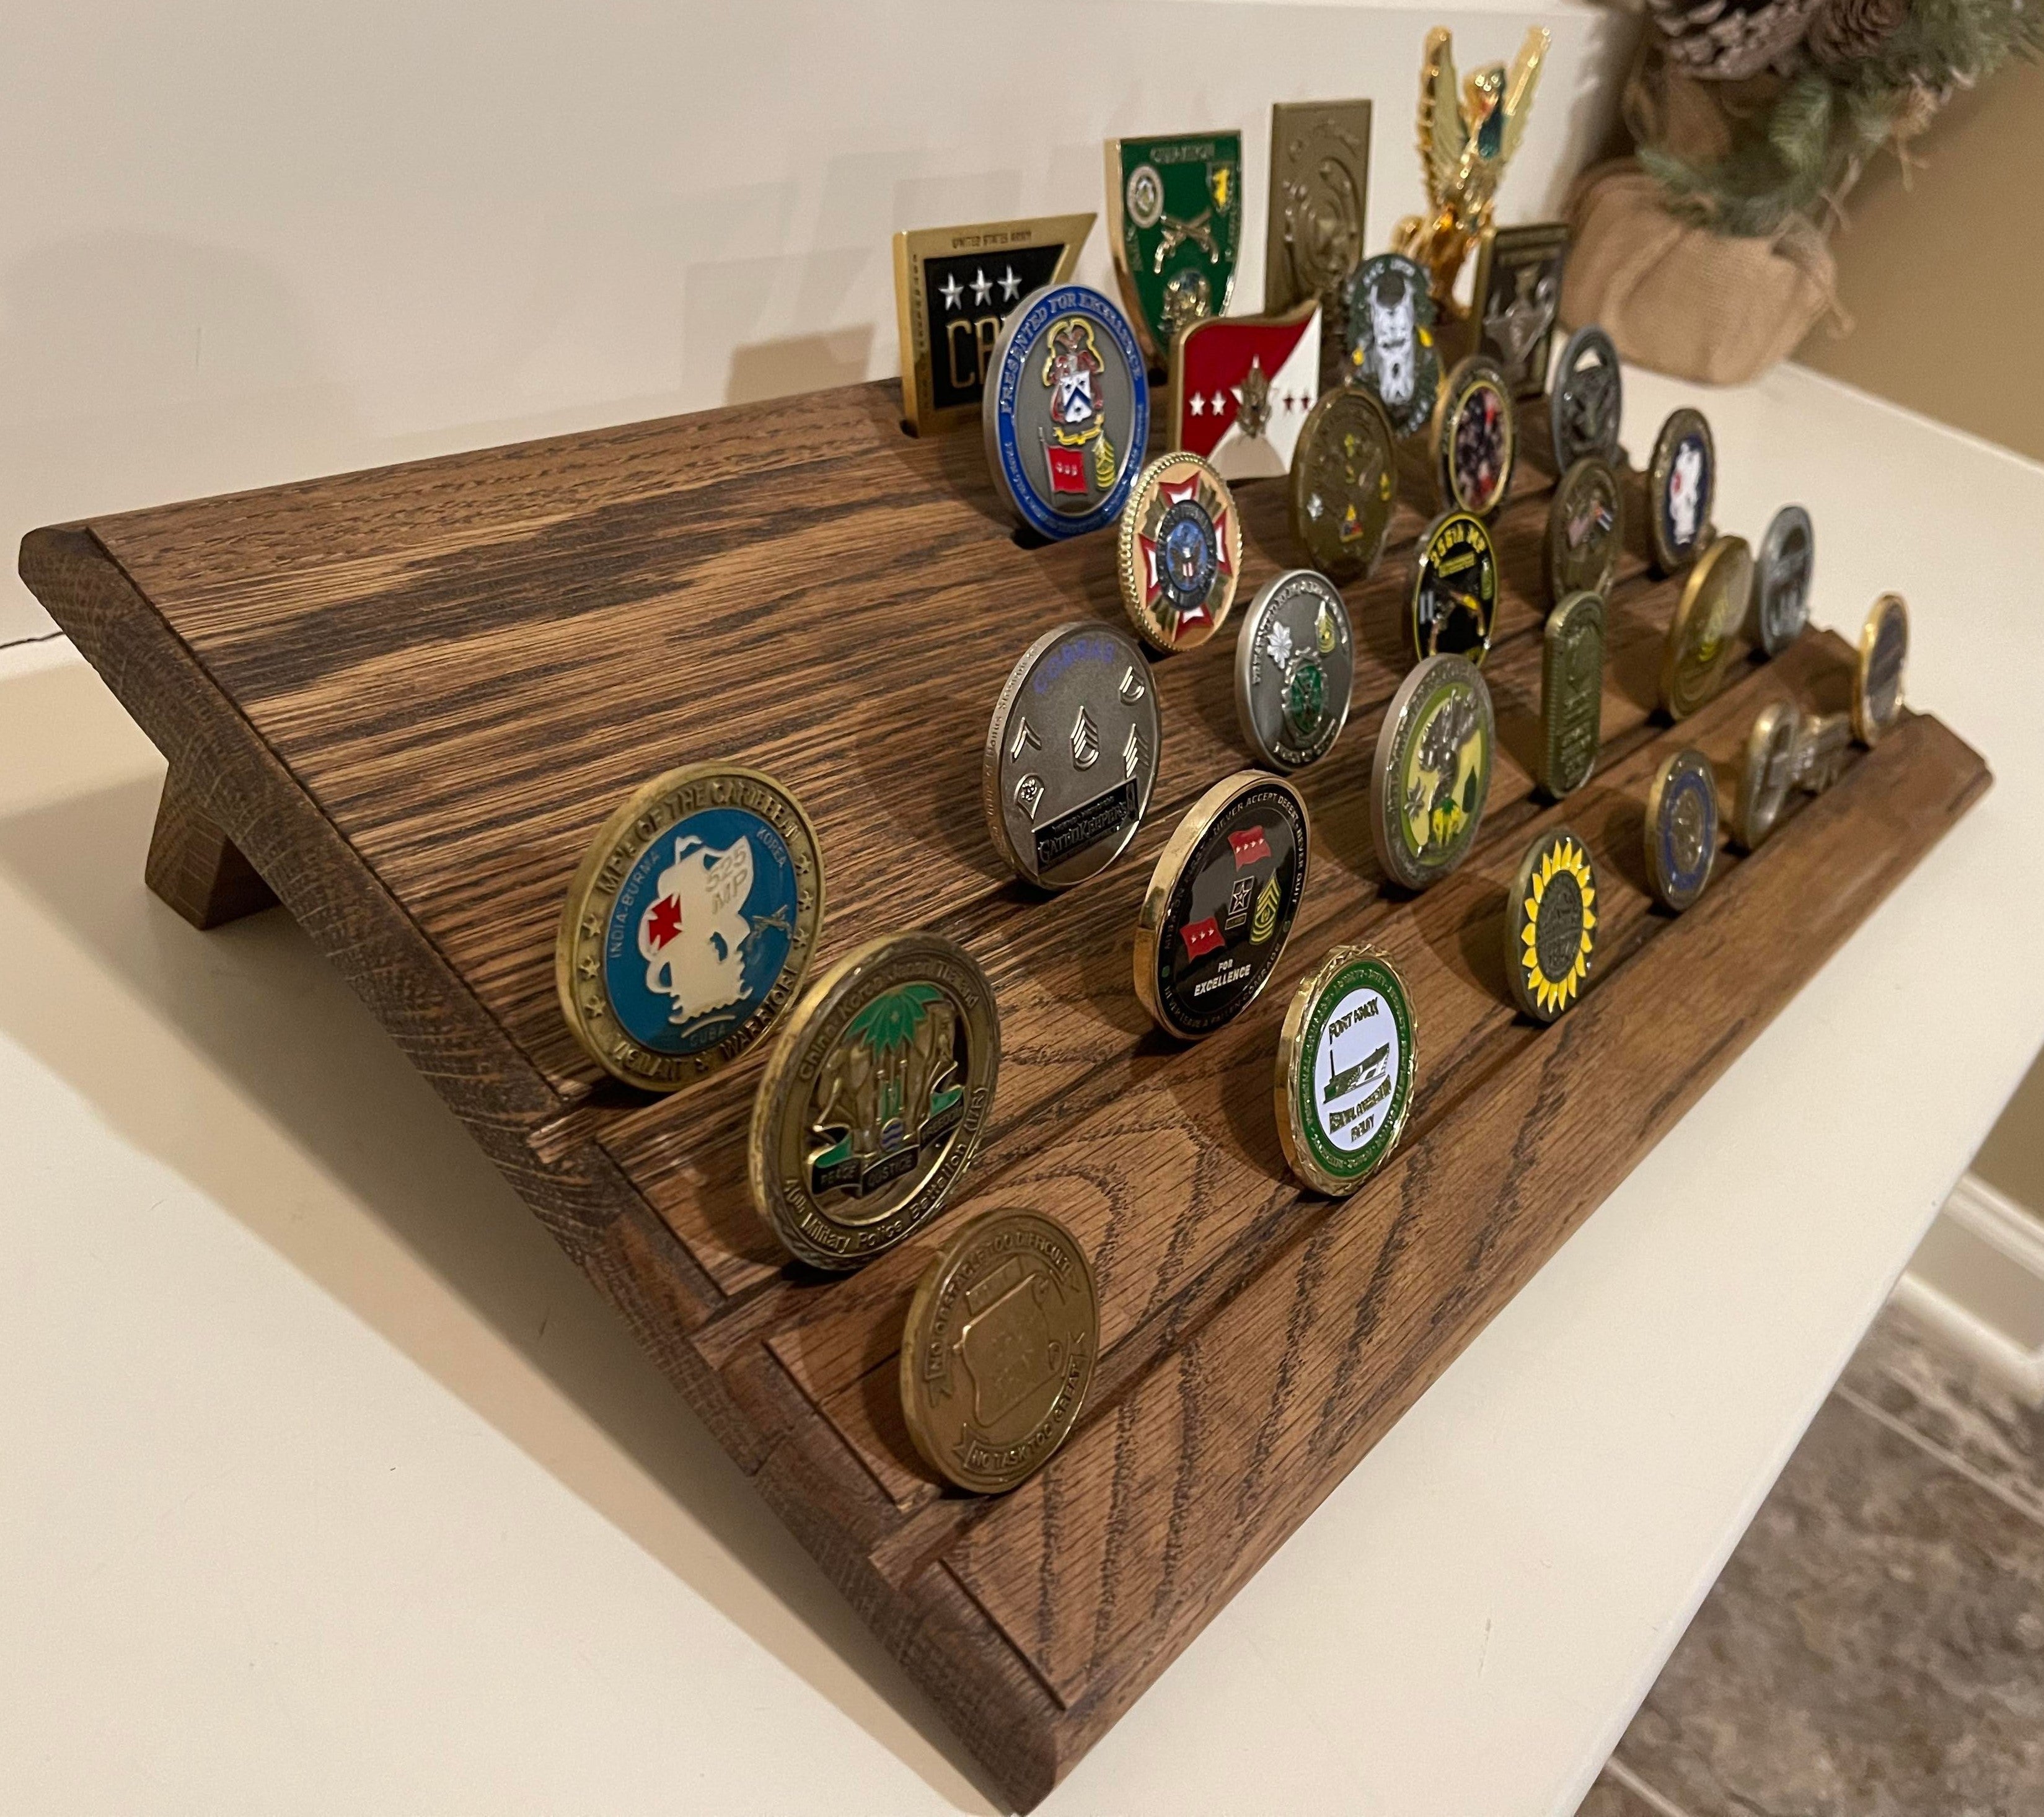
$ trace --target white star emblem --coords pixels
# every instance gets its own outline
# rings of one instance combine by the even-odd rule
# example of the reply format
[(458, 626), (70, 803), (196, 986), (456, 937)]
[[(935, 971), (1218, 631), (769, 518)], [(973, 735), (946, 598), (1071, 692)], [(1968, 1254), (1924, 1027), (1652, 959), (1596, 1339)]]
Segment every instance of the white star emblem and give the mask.
[(947, 310), (958, 308), (962, 290), (954, 276), (947, 277), (945, 282), (939, 288), (939, 294), (944, 298)]
[(993, 289), (992, 282), (986, 277), (985, 271), (982, 269), (976, 271), (972, 289), (975, 302), (982, 305), (990, 302)]
[(1197, 417), (1205, 414), (1205, 398), (1201, 394), (1195, 393), (1189, 398), (1189, 406), (1192, 415)]
[(1013, 271), (1011, 265), (1005, 271), (1001, 286), (1003, 300), (1011, 302), (1016, 299), (1020, 290), (1020, 279)]
[(1217, 416), (1221, 414), (1224, 409), (1226, 401), (1220, 391), (1217, 390), (1212, 395), (1211, 405), (1213, 413)]

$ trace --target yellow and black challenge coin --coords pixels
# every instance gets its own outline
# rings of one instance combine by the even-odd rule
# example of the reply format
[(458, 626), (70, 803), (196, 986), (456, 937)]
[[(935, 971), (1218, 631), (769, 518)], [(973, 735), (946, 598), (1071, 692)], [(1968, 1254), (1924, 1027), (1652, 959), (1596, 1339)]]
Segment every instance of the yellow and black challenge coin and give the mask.
[(1370, 820), (1379, 864), (1393, 881), (1412, 890), (1427, 888), (1462, 862), (1473, 845), (1487, 801), (1495, 753), (1495, 719), (1490, 693), (1481, 674), (1464, 658), (1445, 655), (1427, 659), (1412, 670), (1393, 698), (1381, 724), (1371, 772)]
[(1218, 471), (1197, 455), (1181, 452), (1162, 455), (1141, 470), (1120, 521), (1117, 565), (1124, 606), (1139, 635), (1155, 648), (1166, 652), (1202, 644), (1220, 628), (1231, 609), (1241, 565), (1241, 527), (1231, 493)]
[(1274, 1093), (1281, 1147), (1294, 1174), (1315, 1190), (1339, 1197), (1354, 1191), (1387, 1158), (1399, 1140), (1410, 1105), (1417, 1064), (1414, 1012), (1403, 978), (1387, 956), (1365, 946), (1337, 946), (1297, 989), (1287, 1012), (1279, 1043)]
[(1522, 859), (1511, 897), (1506, 937), (1506, 962), (1512, 993), (1521, 1008), (1542, 1022), (1552, 1022), (1577, 1001), (1592, 967), (1597, 926), (1596, 871), (1587, 848), (1577, 836), (1565, 826), (1537, 839)]
[(605, 820), (582, 859), (567, 891), (556, 939), (555, 981), (568, 1027), (592, 1058), (619, 1080), (652, 1092), (673, 1092), (705, 1078), (744, 1054), (766, 1034), (798, 990), (814, 948), (824, 910), (824, 869), (815, 832), (796, 799), (769, 776), (741, 766), (711, 763), (668, 771), (640, 788)]
[(1492, 539), (1481, 517), (1456, 509), (1437, 517), (1425, 529), (1415, 548), (1408, 609), (1408, 636), (1412, 651), (1420, 660), (1441, 655), (1458, 655), (1480, 666), (1490, 649), (1499, 597), (1499, 568)]

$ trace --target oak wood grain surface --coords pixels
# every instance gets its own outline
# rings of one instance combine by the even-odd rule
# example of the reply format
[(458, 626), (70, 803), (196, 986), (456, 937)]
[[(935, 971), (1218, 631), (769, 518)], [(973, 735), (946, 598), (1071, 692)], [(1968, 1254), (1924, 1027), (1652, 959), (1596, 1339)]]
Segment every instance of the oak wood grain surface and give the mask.
[[(1312, 819), (1312, 876), (1290, 945), (1263, 999), (1208, 1041), (1185, 1047), (1151, 1028), (1130, 988), (1130, 934), (1147, 870), (1181, 812), (1212, 780), (1249, 762), (1234, 720), (1231, 620), (1207, 647), (1156, 663), (1164, 742), (1151, 815), (1123, 862), (1074, 890), (1047, 897), (1007, 876), (981, 823), (978, 766), (988, 713), (1016, 655), (1051, 624), (1119, 616), (1111, 536), (1024, 547), (994, 505), (976, 436), (904, 436), (891, 386), (870, 386), (519, 445), (35, 532), (23, 545), (22, 573), (171, 761), (149, 880), (202, 926), (281, 898), (346, 976), (1020, 1806), (1041, 1797), (1986, 786), (1985, 766), (1936, 722), (1913, 717), (1750, 859), (1728, 853), (1704, 901), (1679, 920), (1650, 902), (1640, 847), (1644, 797), (1659, 760), (1687, 743), (1728, 764), (1762, 701), (1842, 705), (1850, 653), (1814, 632), (1771, 665), (1740, 657), (1724, 694), (1679, 728), (1655, 716), (1659, 656), (1680, 583), (1646, 574), (1636, 508), (1611, 610), (1601, 764), (1588, 786), (1558, 805), (1535, 794), (1547, 471), (1543, 409), (1528, 409), (1513, 498), (1496, 526), (1504, 590), (1489, 664), (1501, 746), (1480, 841), (1462, 870), (1419, 897), (1385, 886), (1367, 834), (1368, 765), (1385, 705), (1408, 666), (1401, 620), (1412, 541), (1433, 510), (1420, 451), (1407, 450), (1391, 546), (1376, 576), (1344, 590), (1358, 634), (1354, 709), (1335, 753), (1299, 778)], [(552, 944), (563, 892), (589, 836), (620, 797), (659, 769), (722, 756), (770, 770), (796, 792), (819, 827), (828, 878), (820, 962), (886, 927), (931, 927), (962, 941), (993, 979), (1005, 1053), (992, 1131), (957, 1204), (911, 1244), (844, 1280), (786, 1266), (746, 1197), (743, 1143), (762, 1054), (675, 1098), (650, 1099), (602, 1078), (565, 1032), (552, 994)], [(1051, 1212), (1088, 1247), (1101, 1284), (1103, 1354), (1090, 1403), (1066, 1449), (1012, 1496), (975, 1500), (940, 1488), (906, 1439), (893, 1382), (902, 1315), (921, 1265), (964, 1218), (1006, 1203)], [(1290, 987), (1336, 939), (1376, 943), (1404, 970), (1416, 1003), (1420, 1073), (1407, 1136), (1385, 1172), (1347, 1202), (1303, 1191), (1284, 1167), (1269, 1104), (1277, 1029)], [(1562, 823), (1584, 836), (1599, 868), (1600, 949), (1585, 1001), (1551, 1029), (1514, 1014), (1504, 978), (1504, 892), (1525, 846)], [(1239, 488), (1246, 536), (1241, 596), (1299, 560), (1276, 482)]]

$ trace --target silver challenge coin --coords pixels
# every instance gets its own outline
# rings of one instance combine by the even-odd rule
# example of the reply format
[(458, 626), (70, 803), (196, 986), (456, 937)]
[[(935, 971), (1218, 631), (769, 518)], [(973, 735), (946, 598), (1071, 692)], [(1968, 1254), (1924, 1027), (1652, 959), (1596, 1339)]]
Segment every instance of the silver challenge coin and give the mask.
[(1125, 632), (1105, 624), (1087, 620), (1055, 628), (1032, 643), (1011, 671), (993, 713), (984, 755), (983, 801), (993, 842), (1018, 875), (1046, 889), (1065, 889), (1103, 870), (1128, 847), (1147, 809), (1158, 768), (1162, 728), (1154, 682), (1141, 650)]
[(1551, 394), (1550, 424), (1557, 474), (1566, 473), (1576, 460), (1591, 455), (1615, 465), (1619, 459), (1623, 395), (1622, 371), (1616, 347), (1602, 328), (1588, 325), (1577, 330), (1566, 342), (1555, 370)]
[(1769, 659), (1781, 653), (1799, 637), (1808, 621), (1814, 565), (1814, 531), (1809, 515), (1803, 507), (1792, 504), (1782, 507), (1770, 521), (1758, 550), (1746, 635)]
[(1340, 594), (1324, 576), (1307, 568), (1278, 574), (1255, 595), (1237, 638), (1235, 690), (1238, 719), (1244, 738), (1261, 760), (1280, 771), (1298, 770), (1327, 755), (1340, 736), (1350, 709), (1354, 665), (1352, 628)]

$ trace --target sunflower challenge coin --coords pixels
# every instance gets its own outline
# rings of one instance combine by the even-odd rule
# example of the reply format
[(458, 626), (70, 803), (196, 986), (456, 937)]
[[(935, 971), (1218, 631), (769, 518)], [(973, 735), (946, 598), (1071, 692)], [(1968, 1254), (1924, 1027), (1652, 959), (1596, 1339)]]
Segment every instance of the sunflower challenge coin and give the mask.
[(1024, 651), (1005, 684), (990, 720), (982, 766), (982, 799), (993, 843), (1018, 875), (1043, 888), (1062, 889), (1095, 874), (1115, 861), (1133, 838), (1150, 801), (1159, 759), (1162, 723), (1148, 662), (1132, 639), (1113, 626), (1084, 620), (1047, 631)]
[(1558, 799), (1586, 783), (1595, 766), (1600, 747), (1605, 617), (1603, 600), (1596, 593), (1580, 592), (1568, 597), (1549, 616), (1544, 630), (1542, 674), (1540, 784), (1550, 797)]
[(1077, 1422), (1097, 1362), (1099, 1342), (1097, 1290), (1089, 1261), (1071, 1233), (1055, 1220), (1032, 1211), (1005, 1208), (975, 1218), (949, 1242), (920, 1278), (905, 1320), (899, 1354), (899, 1387), (905, 1422), (918, 1451), (947, 1481), (970, 1492), (993, 1495), (1015, 1488), (1056, 1450)]
[(694, 1083), (740, 1057), (765, 1035), (798, 990), (813, 954), (824, 910), (824, 870), (815, 832), (794, 797), (761, 771), (714, 763), (672, 770), (643, 786), (612, 814), (593, 839), (570, 885), (556, 939), (555, 982), (565, 1020), (581, 1044), (613, 1076), (648, 1091), (670, 1092)]
[(1289, 781), (1262, 772), (1245, 770), (1216, 783), (1192, 806), (1160, 854), (1143, 903), (1135, 940), (1134, 973), (1137, 996), (1161, 1028), (1181, 1039), (1197, 1039), (1224, 1024), (1250, 1005), (1265, 986), (1283, 950), (1306, 885), (1311, 836), (1304, 800)]
[(1619, 459), (1623, 396), (1622, 370), (1616, 348), (1605, 332), (1593, 325), (1576, 330), (1565, 345), (1556, 367), (1551, 387), (1550, 427), (1556, 472), (1565, 474), (1577, 460), (1591, 456), (1614, 465)]
[(1289, 500), (1293, 532), (1318, 570), (1338, 582), (1362, 578), (1375, 569), (1385, 545), (1396, 502), (1397, 448), (1394, 432), (1381, 402), (1359, 386), (1339, 386), (1322, 395), (1301, 427), (1291, 467)]
[(1726, 536), (1716, 541), (1692, 569), (1679, 599), (1665, 647), (1661, 680), (1661, 703), (1673, 719), (1681, 720), (1713, 698), (1720, 688), (1739, 626), (1744, 621), (1754, 567), (1749, 547), (1742, 537)]
[(1130, 495), (1119, 528), (1117, 567), (1125, 609), (1143, 640), (1162, 652), (1195, 647), (1209, 639), (1227, 618), (1233, 602), (1241, 560), (1241, 528), (1232, 495), (1221, 475), (1202, 458), (1183, 452), (1161, 456), (1143, 469)]
[(1660, 766), (1650, 786), (1644, 822), (1646, 867), (1654, 894), (1663, 905), (1679, 913), (1694, 904), (1708, 885), (1715, 864), (1719, 823), (1719, 807), (1713, 766), (1705, 754), (1692, 747), (1673, 753)]
[(1680, 406), (1666, 417), (1657, 436), (1649, 467), (1646, 491), (1650, 544), (1656, 569), (1665, 576), (1677, 573), (1695, 559), (1708, 541), (1715, 489), (1715, 447), (1708, 423), (1699, 411)]
[(1474, 355), (1459, 363), (1443, 383), (1435, 408), (1435, 436), (1437, 482), (1443, 509), (1465, 511), (1487, 519), (1503, 505), (1508, 494), (1516, 455), (1516, 424), (1509, 388), (1503, 372), (1489, 359)]
[(1293, 771), (1317, 761), (1331, 750), (1344, 725), (1350, 709), (1354, 665), (1350, 624), (1340, 593), (1321, 574), (1297, 568), (1280, 574), (1261, 589), (1250, 605), (1236, 640), (1236, 711), (1242, 734), (1262, 762), (1281, 771)]
[(1546, 563), (1550, 599), (1557, 602), (1583, 590), (1607, 596), (1616, 581), (1623, 544), (1623, 508), (1620, 487), (1616, 471), (1599, 455), (1585, 455), (1564, 471), (1550, 501), (1546, 540)]
[(1427, 889), (1461, 863), (1473, 845), (1487, 799), (1496, 739), (1493, 704), (1481, 674), (1464, 658), (1445, 655), (1424, 660), (1410, 672), (1392, 700), (1381, 728), (1371, 773), (1370, 819), (1374, 843), (1381, 865), (1390, 879), (1411, 889)]
[(1508, 972), (1512, 994), (1521, 1008), (1542, 1022), (1552, 1022), (1576, 1003), (1587, 980), (1594, 955), (1597, 920), (1596, 872), (1587, 848), (1573, 832), (1562, 827), (1536, 840), (1523, 859), (1512, 891), (1506, 939)]
[(1442, 655), (1462, 655), (1480, 666), (1489, 651), (1499, 595), (1499, 567), (1489, 532), (1480, 518), (1466, 512), (1451, 510), (1428, 524), (1416, 547), (1408, 606), (1408, 636), (1412, 649), (1420, 659)]
[(1778, 655), (1799, 636), (1808, 621), (1814, 570), (1814, 529), (1807, 510), (1793, 504), (1782, 507), (1770, 521), (1757, 554), (1749, 636), (1769, 659)]
[(803, 993), (771, 1055), (755, 1098), (751, 1129), (749, 1181), (756, 1206), (792, 1255), (828, 1270), (854, 1268), (901, 1242), (938, 1213), (967, 1169), (990, 1113), (999, 1065), (999, 1032), (990, 985), (978, 964), (954, 941), (920, 932), (882, 936), (848, 955)]
[(1289, 1006), (1279, 1043), (1274, 1093), (1281, 1141), (1289, 1166), (1309, 1187), (1334, 1197), (1350, 1193), (1383, 1162), (1398, 1142), (1409, 1108), (1416, 1066), (1414, 1016), (1404, 979), (1387, 957), (1366, 947), (1339, 946), (1300, 985)]
[(1851, 715), (1854, 733), (1863, 744), (1872, 747), (1898, 723), (1902, 711), (1904, 676), (1908, 649), (1909, 628), (1907, 608), (1900, 595), (1891, 593), (1881, 597), (1871, 609), (1862, 628), (1853, 685)]

